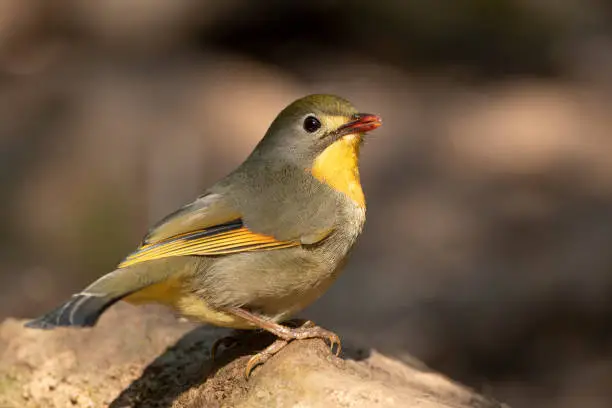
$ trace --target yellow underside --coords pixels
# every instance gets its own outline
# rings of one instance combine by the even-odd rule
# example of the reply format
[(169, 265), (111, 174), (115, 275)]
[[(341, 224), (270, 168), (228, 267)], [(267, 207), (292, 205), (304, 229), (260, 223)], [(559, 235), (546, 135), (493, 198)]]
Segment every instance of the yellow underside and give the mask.
[(122, 299), (129, 303), (136, 305), (150, 303), (157, 303), (170, 307), (186, 317), (213, 325), (238, 329), (244, 329), (255, 328), (252, 324), (245, 320), (224, 312), (218, 311), (211, 308), (199, 297), (185, 290), (183, 282), (177, 278), (171, 278), (163, 282), (149, 286)]

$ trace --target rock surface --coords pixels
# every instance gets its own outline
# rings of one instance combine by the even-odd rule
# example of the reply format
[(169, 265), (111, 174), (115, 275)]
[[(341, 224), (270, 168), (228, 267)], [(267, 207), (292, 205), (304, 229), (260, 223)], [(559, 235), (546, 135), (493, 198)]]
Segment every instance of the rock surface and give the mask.
[(214, 362), (209, 359), (210, 347), (215, 340), (230, 333), (225, 329), (197, 327), (151, 307), (137, 308), (121, 304), (108, 311), (93, 329), (59, 329), (48, 331), (25, 329), (22, 321), (7, 319), (0, 327), (0, 407), (173, 407), (409, 407), (433, 408), (444, 407), (502, 408), (506, 406), (481, 396), (416, 363), (409, 366), (373, 351), (362, 350), (344, 345), (343, 359), (332, 356), (324, 342), (319, 340), (293, 342), (270, 361), (256, 369), (248, 381), (243, 376), (245, 364), (250, 355), (271, 341), (272, 337), (262, 333), (245, 336), (239, 345), (221, 351)]

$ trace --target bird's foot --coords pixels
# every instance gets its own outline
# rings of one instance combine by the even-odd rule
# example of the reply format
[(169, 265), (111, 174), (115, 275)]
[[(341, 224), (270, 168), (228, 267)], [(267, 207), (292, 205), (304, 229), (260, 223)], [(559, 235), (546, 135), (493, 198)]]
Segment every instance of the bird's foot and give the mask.
[[(337, 356), (341, 353), (341, 342), (339, 336), (332, 332), (314, 324), (312, 321), (307, 321), (299, 327), (293, 328), (281, 326), (278, 332), (272, 332), (282, 339), (288, 341), (315, 338), (320, 338), (326, 340), (330, 343), (330, 350)], [(335, 354), (334, 351), (334, 346), (336, 349)]]
[[(229, 349), (234, 347), (244, 341), (247, 337), (261, 333), (261, 329), (256, 330), (234, 330), (230, 335), (219, 338), (212, 345), (210, 351), (210, 359), (214, 362), (220, 348)], [(293, 319), (283, 322), (283, 325), (293, 328), (312, 326), (315, 325), (311, 322), (303, 319)], [(264, 354), (263, 350), (260, 354)], [(258, 364), (264, 364), (262, 362)]]
[[(268, 360), (272, 356), (276, 354), (290, 342), (294, 340), (299, 340), (313, 338), (320, 338), (329, 341), (332, 353), (336, 345), (335, 355), (338, 356), (341, 351), (341, 343), (339, 337), (334, 333), (317, 326), (311, 321), (306, 321), (297, 327), (291, 327), (279, 324), (270, 319), (239, 307), (226, 308), (226, 311), (251, 323), (254, 325), (271, 333), (280, 338), (261, 352), (252, 357), (247, 364), (245, 375), (248, 378), (254, 367)], [(291, 321), (285, 324), (291, 324)]]
[(280, 338), (275, 340), (272, 344), (262, 351), (252, 357), (247, 363), (245, 370), (245, 377), (248, 379), (253, 369), (257, 366), (264, 363), (290, 343), (291, 341), (312, 338), (321, 338), (329, 341), (332, 353), (336, 345), (336, 350), (335, 355), (338, 356), (341, 350), (341, 343), (339, 337), (334, 333), (317, 326), (311, 321), (307, 321), (295, 328), (278, 325), (274, 329), (265, 328)]
[(266, 362), (273, 356), (289, 344), (289, 341), (281, 339), (276, 339), (272, 344), (267, 347), (262, 351), (256, 354), (249, 359), (245, 368), (245, 377), (247, 381), (253, 369), (257, 366)]

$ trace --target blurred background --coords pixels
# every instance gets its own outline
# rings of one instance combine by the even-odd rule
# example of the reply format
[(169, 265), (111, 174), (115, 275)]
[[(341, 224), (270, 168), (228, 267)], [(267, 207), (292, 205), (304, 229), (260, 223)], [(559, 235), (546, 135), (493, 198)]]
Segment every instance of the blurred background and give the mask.
[(436, 369), (514, 407), (610, 407), (612, 396), (612, 3), (602, 0), (333, 1), (159, 0), (2, 0), (0, 10), (0, 316), (32, 317), (54, 306), (98, 276), (112, 269), (139, 241), (150, 224), (191, 199), (246, 158), (278, 111), (297, 97), (313, 92), (339, 93), (364, 110), (382, 115), (385, 125), (371, 135), (363, 152), (361, 170), (368, 203), (368, 224), (348, 269), (331, 291), (306, 312), (307, 316), (351, 339), (403, 359), (412, 354)]

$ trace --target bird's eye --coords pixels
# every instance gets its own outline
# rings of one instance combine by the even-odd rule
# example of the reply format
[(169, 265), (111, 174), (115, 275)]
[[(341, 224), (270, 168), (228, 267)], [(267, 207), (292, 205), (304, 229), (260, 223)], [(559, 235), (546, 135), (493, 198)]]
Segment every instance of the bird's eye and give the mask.
[(316, 131), (321, 127), (321, 123), (316, 117), (312, 116), (309, 116), (305, 118), (303, 125), (303, 127), (307, 132), (312, 133)]

